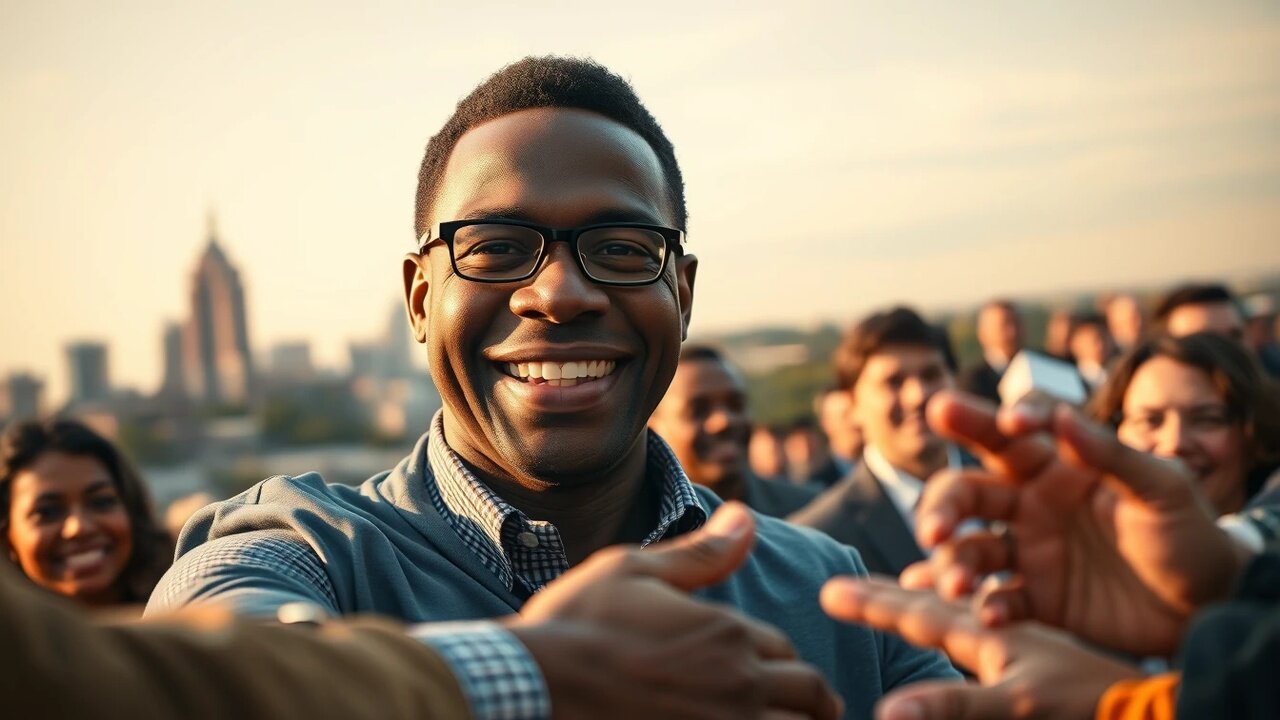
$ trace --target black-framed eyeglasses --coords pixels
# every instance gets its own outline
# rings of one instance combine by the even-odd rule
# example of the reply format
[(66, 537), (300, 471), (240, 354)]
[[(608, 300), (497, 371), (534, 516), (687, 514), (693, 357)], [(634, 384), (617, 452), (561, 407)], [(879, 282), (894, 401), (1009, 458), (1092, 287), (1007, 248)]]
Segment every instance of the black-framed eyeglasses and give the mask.
[(584, 275), (596, 283), (619, 286), (639, 286), (653, 283), (663, 274), (673, 245), (677, 255), (683, 252), (684, 231), (657, 225), (623, 222), (598, 224), (568, 229), (558, 229), (512, 220), (477, 219), (442, 222), (420, 238), (418, 254), (425, 253), (429, 245), (439, 239), (448, 247), (452, 266), (458, 276), (474, 282), (497, 283), (525, 280), (533, 276), (541, 265), (551, 243), (561, 241), (568, 243), (572, 254)]

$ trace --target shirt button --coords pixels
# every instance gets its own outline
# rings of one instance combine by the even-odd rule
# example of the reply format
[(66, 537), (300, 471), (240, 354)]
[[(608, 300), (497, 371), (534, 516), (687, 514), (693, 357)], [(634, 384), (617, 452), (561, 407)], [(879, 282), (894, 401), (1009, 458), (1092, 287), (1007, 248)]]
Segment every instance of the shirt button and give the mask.
[(532, 549), (538, 547), (539, 541), (536, 535), (531, 532), (526, 531), (518, 534), (517, 539), (524, 547)]

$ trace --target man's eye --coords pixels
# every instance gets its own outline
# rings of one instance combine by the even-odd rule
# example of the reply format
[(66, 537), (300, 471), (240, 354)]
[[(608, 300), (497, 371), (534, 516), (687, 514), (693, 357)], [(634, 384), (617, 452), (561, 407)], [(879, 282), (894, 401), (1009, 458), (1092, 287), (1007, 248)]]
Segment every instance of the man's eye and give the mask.
[(506, 255), (526, 253), (529, 251), (521, 244), (513, 241), (505, 240), (490, 240), (478, 244), (470, 249), (467, 254), (470, 255)]
[(604, 243), (596, 249), (596, 253), (600, 255), (620, 257), (630, 256), (635, 257), (650, 257), (651, 253), (648, 249), (631, 242), (619, 241)]

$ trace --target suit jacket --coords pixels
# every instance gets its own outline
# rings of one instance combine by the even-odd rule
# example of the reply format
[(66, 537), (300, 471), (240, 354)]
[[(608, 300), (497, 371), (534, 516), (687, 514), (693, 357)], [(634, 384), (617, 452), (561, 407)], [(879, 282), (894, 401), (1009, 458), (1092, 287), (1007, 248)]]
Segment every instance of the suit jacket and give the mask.
[(263, 718), (299, 717), (314, 720), (345, 718), (469, 718), (466, 699), (445, 662), (435, 652), (393, 624), (371, 620), (312, 627), (253, 624), (235, 620), (227, 610), (209, 605), (141, 623), (119, 624), (96, 622), (80, 608), (33, 585), (0, 559), (0, 691), (5, 717), (24, 718)]
[[(907, 566), (925, 558), (909, 528), (874, 474), (864, 461), (860, 461), (850, 473), (803, 509), (787, 517), (788, 522), (822, 531), (841, 543), (858, 549), (869, 572), (897, 576)], [(966, 466), (977, 464), (974, 458), (960, 451), (961, 463)]]
[(864, 461), (860, 461), (849, 474), (803, 509), (786, 518), (791, 523), (820, 530), (841, 543), (855, 547), (860, 553), (869, 572), (896, 576), (907, 566), (925, 557), (895, 506)]
[(821, 488), (814, 486), (801, 486), (782, 481), (765, 480), (757, 477), (752, 473), (748, 473), (745, 480), (744, 493), (744, 503), (756, 512), (773, 517), (783, 518), (809, 504), (821, 493)]
[(975, 364), (968, 367), (960, 374), (958, 381), (958, 387), (966, 392), (986, 398), (997, 404), (1001, 404), (998, 389), (1002, 374), (998, 372), (984, 359)]

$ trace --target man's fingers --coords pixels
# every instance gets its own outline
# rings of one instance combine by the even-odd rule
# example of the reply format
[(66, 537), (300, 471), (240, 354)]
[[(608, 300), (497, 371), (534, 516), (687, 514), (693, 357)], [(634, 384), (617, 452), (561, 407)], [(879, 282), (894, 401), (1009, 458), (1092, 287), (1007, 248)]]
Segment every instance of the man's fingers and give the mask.
[(1012, 718), (1016, 704), (1004, 688), (942, 681), (927, 681), (910, 685), (887, 695), (878, 703), (876, 710), (876, 720), (1001, 720)]
[(936, 582), (932, 566), (927, 559), (908, 565), (899, 575), (899, 585), (904, 588), (914, 590), (923, 590), (934, 589)]
[(982, 624), (989, 628), (998, 628), (1032, 618), (1032, 605), (1024, 583), (1018, 575), (1008, 581), (983, 583), (975, 594), (972, 601), (974, 613)]
[(996, 419), (997, 428), (1004, 436), (1013, 437), (1051, 430), (1055, 409), (1061, 401), (1041, 390), (1033, 390), (1010, 406), (999, 408)]
[(1035, 433), (1014, 438), (1002, 432), (997, 421), (997, 408), (988, 401), (957, 391), (941, 391), (930, 400), (926, 412), (929, 426), (941, 436), (960, 442), (975, 452), (985, 467), (1014, 481), (1021, 481), (1033, 477), (1056, 457), (1055, 448), (1042, 434)]
[(984, 530), (953, 539), (938, 546), (928, 561), (932, 567), (935, 589), (942, 598), (952, 600), (972, 593), (979, 578), (1002, 570), (1011, 570), (1014, 559), (1010, 544), (1006, 537)]
[(778, 711), (791, 712), (799, 716), (816, 720), (836, 720), (842, 711), (842, 703), (818, 670), (809, 664), (797, 661), (774, 661), (766, 663), (762, 684), (767, 706)]
[(703, 527), (674, 540), (657, 544), (643, 551), (630, 553), (626, 558), (626, 569), (630, 574), (654, 577), (682, 590), (690, 591), (722, 582), (738, 569), (749, 554), (754, 540), (755, 521), (747, 507), (737, 502), (726, 502), (717, 510)]
[(979, 627), (967, 609), (945, 602), (929, 591), (912, 591), (898, 587), (891, 578), (875, 578), (835, 577), (825, 584), (820, 595), (820, 602), (827, 614), (839, 620), (858, 623), (899, 635), (913, 645), (943, 649), (953, 661), (969, 669), (975, 669), (979, 662), (981, 644), (987, 631)]
[(989, 520), (1011, 520), (1018, 509), (1019, 491), (995, 474), (979, 469), (945, 470), (935, 474), (926, 484), (915, 514), (917, 539), (923, 547), (930, 548), (950, 539), (961, 521), (971, 517)]
[(1156, 500), (1168, 500), (1171, 492), (1178, 492), (1194, 484), (1189, 472), (1179, 464), (1125, 446), (1111, 430), (1084, 418), (1078, 411), (1064, 405), (1055, 412), (1055, 431), (1063, 457), (1071, 464), (1088, 470), (1101, 471), (1105, 482), (1112, 484), (1121, 493), (1147, 501)]

